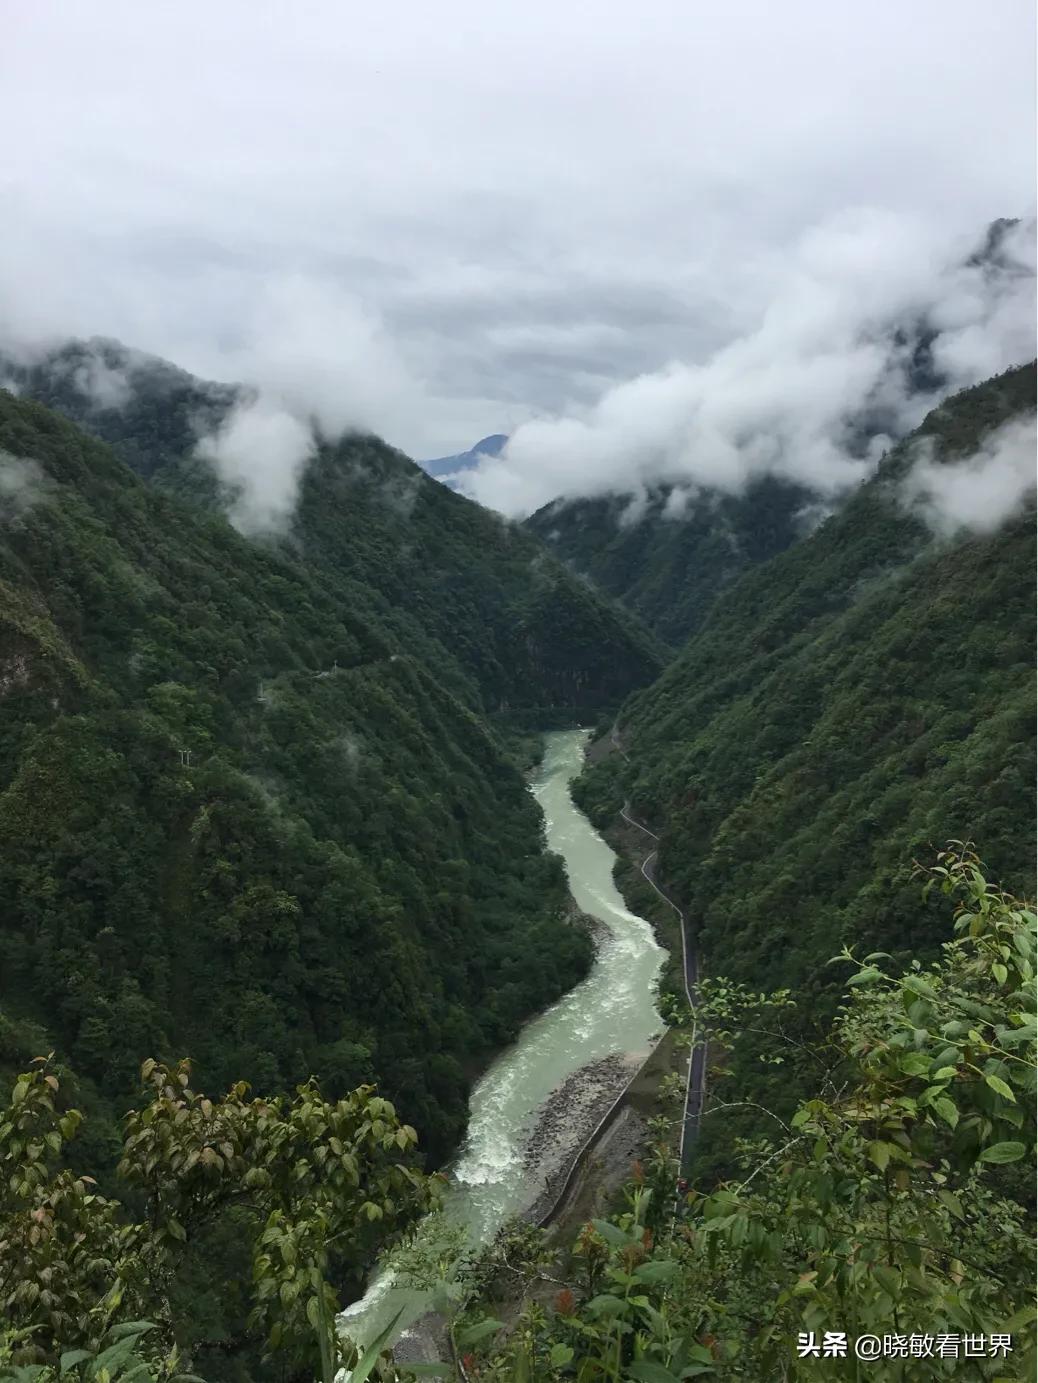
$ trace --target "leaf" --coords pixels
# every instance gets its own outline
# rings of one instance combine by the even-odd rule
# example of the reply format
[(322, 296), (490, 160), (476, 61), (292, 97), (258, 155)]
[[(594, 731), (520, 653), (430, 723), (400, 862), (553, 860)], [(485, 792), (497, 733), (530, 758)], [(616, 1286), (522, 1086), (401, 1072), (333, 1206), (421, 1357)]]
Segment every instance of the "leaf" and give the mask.
[(890, 1156), (890, 1148), (886, 1143), (879, 1141), (873, 1141), (868, 1144), (867, 1151), (868, 1157), (880, 1171), (884, 1171), (889, 1164)]
[(563, 1343), (559, 1342), (552, 1346), (549, 1357), (551, 1365), (556, 1368), (561, 1368), (571, 1362), (574, 1356), (574, 1352), (573, 1348)]
[(680, 1383), (680, 1379), (660, 1363), (642, 1360), (631, 1363), (628, 1367), (628, 1377), (641, 1383)]
[(369, 1376), (373, 1367), (377, 1363), (379, 1355), (392, 1334), (402, 1313), (403, 1307), (394, 1315), (386, 1326), (367, 1348), (355, 1367), (344, 1380), (344, 1383), (363, 1383)]
[(504, 1323), (493, 1318), (488, 1318), (458, 1333), (457, 1342), (462, 1349), (472, 1345), (503, 1328)]
[(862, 970), (850, 978), (848, 982), (849, 986), (853, 986), (871, 983), (882, 977), (882, 972), (877, 968), (873, 966)]
[(121, 1339), (97, 1355), (91, 1370), (91, 1376), (96, 1377), (104, 1370), (111, 1374), (114, 1370), (116, 1365), (121, 1365), (129, 1359), (136, 1345), (138, 1334), (143, 1332), (136, 1332)]
[(922, 1052), (911, 1051), (904, 1054), (900, 1059), (898, 1063), (900, 1069), (908, 1075), (922, 1076), (928, 1074), (931, 1064), (929, 1058)]
[(896, 1302), (899, 1298), (902, 1287), (901, 1274), (896, 1270), (883, 1264), (875, 1264), (872, 1269), (873, 1276), (879, 1284), (884, 1292)]
[(631, 1236), (609, 1221), (602, 1219), (596, 1219), (591, 1222), (595, 1229), (603, 1239), (616, 1246), (626, 1246), (632, 1242)]
[(992, 1075), (986, 1075), (985, 1080), (986, 1084), (997, 1093), (1016, 1104), (1016, 1098), (1013, 1092), (1007, 1083), (999, 1077)]
[(954, 1102), (946, 1096), (935, 1098), (932, 1107), (939, 1116), (954, 1129), (959, 1121), (959, 1112)]
[(917, 976), (909, 975), (902, 979), (902, 987), (930, 1001), (936, 1001), (938, 996), (931, 986)]
[(958, 1197), (953, 1193), (943, 1188), (938, 1191), (938, 1198), (955, 1217), (964, 1221), (965, 1217), (963, 1209)]
[(1026, 1151), (1025, 1145), (1018, 1142), (1002, 1142), (991, 1146), (982, 1151), (979, 1158), (980, 1161), (993, 1164), (1003, 1164), (1016, 1161), (1023, 1157)]
[(124, 1323), (111, 1328), (110, 1335), (111, 1340), (118, 1340), (130, 1335), (139, 1335), (158, 1328), (154, 1322), (144, 1320)]
[(59, 1366), (61, 1375), (66, 1374), (71, 1368), (77, 1364), (93, 1357), (91, 1351), (84, 1349), (75, 1349), (61, 1353)]
[(626, 1311), (627, 1302), (614, 1295), (607, 1293), (598, 1295), (586, 1303), (585, 1310), (593, 1316), (604, 1315), (616, 1315)]

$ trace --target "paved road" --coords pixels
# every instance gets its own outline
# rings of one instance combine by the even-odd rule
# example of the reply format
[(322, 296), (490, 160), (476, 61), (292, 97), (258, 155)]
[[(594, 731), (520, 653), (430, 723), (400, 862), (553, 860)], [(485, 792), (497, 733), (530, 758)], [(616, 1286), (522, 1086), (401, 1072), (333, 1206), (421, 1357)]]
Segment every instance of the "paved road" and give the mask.
[[(641, 874), (655, 891), (676, 914), (679, 920), (682, 943), (683, 979), (686, 998), (693, 1014), (692, 1043), (689, 1060), (679, 1154), (679, 1169), (683, 1175), (699, 1128), (705, 1094), (706, 1072), (706, 1046), (697, 1042), (697, 1026), (696, 1019), (698, 975), (698, 958), (684, 912), (660, 886), (657, 880), (658, 851), (659, 837), (629, 813), (630, 802), (626, 802), (619, 813), (625, 821), (649, 837), (656, 844), (641, 863)], [(614, 728), (614, 745), (620, 747)]]

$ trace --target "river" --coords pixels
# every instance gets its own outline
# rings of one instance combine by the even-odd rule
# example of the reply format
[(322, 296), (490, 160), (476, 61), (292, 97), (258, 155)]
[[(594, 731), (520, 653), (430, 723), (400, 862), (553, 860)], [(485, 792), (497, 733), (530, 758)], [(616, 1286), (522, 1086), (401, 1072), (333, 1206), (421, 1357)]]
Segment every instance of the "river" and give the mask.
[[(515, 1043), (499, 1055), (472, 1091), (468, 1134), (452, 1169), (443, 1212), (450, 1221), (463, 1226), (472, 1244), (487, 1244), (508, 1217), (530, 1207), (542, 1187), (524, 1174), (527, 1148), (539, 1111), (567, 1077), (610, 1054), (644, 1057), (661, 1026), (655, 986), (664, 955), (646, 922), (628, 910), (612, 879), (615, 855), (573, 803), (569, 785), (582, 766), (588, 731), (574, 730), (546, 734), (544, 758), (531, 786), (544, 814), (548, 847), (562, 857), (576, 906), (602, 923), (596, 956), (587, 978), (524, 1028)], [(353, 1339), (366, 1344), (401, 1309), (400, 1333), (429, 1309), (429, 1294), (400, 1285), (389, 1272), (375, 1278), (363, 1299), (347, 1309), (340, 1320)]]

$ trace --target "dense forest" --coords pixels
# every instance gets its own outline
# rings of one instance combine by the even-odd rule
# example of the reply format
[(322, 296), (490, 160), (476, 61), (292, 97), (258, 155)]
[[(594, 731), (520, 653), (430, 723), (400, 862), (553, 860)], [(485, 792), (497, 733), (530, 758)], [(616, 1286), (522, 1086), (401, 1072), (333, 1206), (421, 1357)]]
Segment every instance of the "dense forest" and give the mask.
[[(107, 447), (40, 405), (0, 392), (0, 894), (0, 1064), (6, 1074), (53, 1048), (67, 1089), (91, 1114), (74, 1156), (97, 1172), (115, 1163), (118, 1117), (133, 1098), (141, 1059), (191, 1057), (209, 1090), (244, 1079), (269, 1096), (316, 1075), (334, 1098), (370, 1079), (406, 1109), (434, 1165), (445, 1160), (462, 1132), (470, 1081), (524, 1019), (577, 981), (590, 961), (590, 939), (568, 921), (561, 863), (543, 850), (542, 823), (519, 766), (481, 711), (519, 702), (548, 715), (594, 714), (656, 667), (651, 642), (545, 559), (539, 584), (536, 543), (445, 491), (415, 505), (417, 557), (403, 557), (374, 497), (399, 458), (373, 443), (346, 441), (317, 458), (300, 509), (317, 556), (303, 561), (297, 540), (247, 541), (217, 514), (138, 479)], [(424, 568), (409, 594), (394, 582), (394, 562)], [(216, 1339), (239, 1319), (214, 1308), (208, 1323)], [(349, 462), (351, 508), (335, 483)], [(477, 574), (468, 582), (453, 577), (466, 564)]]
[[(1034, 414), (1034, 367), (1012, 371), (946, 401), (833, 516), (797, 540), (802, 494), (760, 486), (720, 522), (673, 541), (718, 543), (702, 588), (679, 590), (673, 553), (618, 533), (615, 557), (661, 636), (698, 628), (668, 667), (655, 636), (555, 560), (538, 539), (451, 493), (373, 437), (318, 437), (285, 531), (247, 540), (226, 521), (234, 497), (193, 452), (200, 398), (221, 415), (240, 395), (105, 356), (129, 391), (106, 409), (65, 364), (16, 381), (59, 409), (0, 392), (0, 1070), (13, 1093), (0, 1125), (0, 1242), (19, 1247), (0, 1267), (7, 1333), (0, 1332), (0, 1376), (48, 1381), (60, 1365), (82, 1377), (327, 1379), (353, 1361), (332, 1320), (377, 1250), (437, 1201), (436, 1167), (458, 1142), (471, 1079), (522, 1022), (585, 972), (592, 942), (569, 918), (565, 884), (512, 746), (516, 727), (616, 717), (617, 743), (578, 782), (579, 801), (605, 827), (625, 799), (661, 833), (660, 875), (688, 909), (705, 965), (694, 1040), (710, 1044), (710, 1094), (688, 1192), (674, 1201), (673, 1092), (661, 1083), (658, 1118), (624, 1201), (566, 1245), (514, 1224), (485, 1252), (418, 1268), (443, 1284), (457, 1377), (629, 1380), (844, 1376), (789, 1357), (796, 1333), (827, 1330), (851, 1300), (856, 1328), (920, 1330), (1017, 1331), (1019, 1361), (1034, 1346), (1019, 1295), (1030, 1253), (1028, 1194), (1017, 1168), (1032, 1145), (1034, 914), (1017, 899), (1033, 878), (1033, 512), (988, 531), (937, 535), (907, 500), (906, 479), (921, 453), (954, 468), (1003, 423)], [(752, 558), (725, 570), (734, 521), (757, 536)], [(409, 1377), (373, 1355), (356, 1366), (356, 1379)], [(938, 1378), (927, 1362), (876, 1377)], [(977, 1376), (1009, 1378), (993, 1355)], [(936, 856), (949, 835), (977, 843)], [(949, 943), (947, 894), (960, 899)]]
[[(991, 428), (1034, 410), (1035, 368), (1027, 366), (965, 391), (930, 414), (916, 434), (892, 452), (871, 481), (810, 537), (742, 578), (656, 683), (633, 696), (620, 713), (620, 735), (626, 754), (606, 757), (576, 785), (581, 801), (603, 825), (628, 796), (644, 820), (659, 823), (662, 873), (689, 911), (708, 973), (722, 973), (760, 988), (793, 987), (807, 1029), (831, 1013), (838, 985), (826, 962), (845, 944), (924, 955), (941, 939), (941, 916), (920, 910), (910, 876), (912, 858), (926, 858), (948, 835), (975, 841), (992, 871), (1009, 886), (1026, 890), (1033, 875), (1034, 508), (994, 532), (937, 538), (901, 498), (900, 485), (923, 438), (947, 467), (971, 455)], [(786, 1103), (794, 1097), (789, 1070), (758, 1067), (745, 1075), (751, 1089)], [(729, 1144), (735, 1129), (719, 1122), (705, 1140), (708, 1155)], [(752, 1116), (734, 1115), (730, 1123), (752, 1125)]]
[(698, 630), (721, 594), (744, 572), (778, 554), (809, 531), (817, 498), (804, 486), (766, 475), (753, 481), (742, 495), (705, 491), (684, 502), (679, 488), (660, 485), (640, 502), (628, 495), (551, 502), (524, 521), (562, 560), (635, 613), (666, 643), (678, 646)]
[[(298, 502), (285, 530), (273, 541), (285, 560), (302, 561), (311, 575), (330, 584), (349, 610), (394, 637), (475, 710), (525, 712), (539, 726), (618, 702), (628, 691), (653, 679), (663, 663), (660, 647), (640, 623), (566, 570), (531, 535), (435, 482), (411, 460), (373, 436), (350, 433), (332, 440), (314, 428), (314, 454), (305, 469)], [(0, 373), (21, 393), (55, 408), (110, 444), (118, 456), (153, 485), (184, 500), (221, 512), (234, 504), (234, 492), (195, 451), (201, 434), (214, 432), (237, 404), (250, 402), (250, 391), (196, 379), (164, 361), (134, 352), (114, 341), (69, 342), (25, 366), (0, 360)]]
[[(393, 1322), (360, 1356), (335, 1325), (335, 1260), (355, 1261), (436, 1202), (436, 1186), (413, 1167), (414, 1130), (367, 1087), (331, 1103), (311, 1081), (289, 1100), (250, 1100), (244, 1086), (215, 1101), (193, 1089), (190, 1067), (143, 1063), (144, 1104), (127, 1120), (119, 1165), (119, 1200), (99, 1197), (59, 1160), (82, 1123), (44, 1059), (18, 1077), (0, 1123), (0, 1240), (15, 1251), (0, 1259), (0, 1376), (12, 1383), (53, 1383), (59, 1376), (100, 1383), (200, 1383), (198, 1349), (178, 1346), (180, 1301), (168, 1293), (215, 1217), (229, 1216), (251, 1260), (250, 1321), (263, 1337), (270, 1376), (327, 1383), (404, 1383), (422, 1375), (491, 1383), (673, 1383), (698, 1376), (741, 1383), (859, 1377), (861, 1359), (880, 1383), (922, 1383), (959, 1376), (1013, 1383), (1034, 1375), (1033, 1203), (1036, 916), (1031, 908), (988, 881), (972, 853), (956, 846), (917, 871), (916, 885), (955, 910), (937, 961), (899, 969), (888, 956), (838, 957), (849, 997), (816, 1048), (821, 1071), (808, 1098), (766, 1136), (735, 1148), (735, 1177), (720, 1186), (676, 1189), (670, 1135), (681, 1098), (655, 1120), (652, 1141), (616, 1206), (584, 1224), (574, 1241), (513, 1222), (483, 1251), (397, 1244), (388, 1260), (402, 1279), (435, 1286), (447, 1332), (441, 1362), (398, 1366), (382, 1347)], [(799, 1042), (783, 1025), (789, 998), (720, 986), (698, 1007), (696, 1041), (758, 1044), (767, 1023), (771, 1060)]]

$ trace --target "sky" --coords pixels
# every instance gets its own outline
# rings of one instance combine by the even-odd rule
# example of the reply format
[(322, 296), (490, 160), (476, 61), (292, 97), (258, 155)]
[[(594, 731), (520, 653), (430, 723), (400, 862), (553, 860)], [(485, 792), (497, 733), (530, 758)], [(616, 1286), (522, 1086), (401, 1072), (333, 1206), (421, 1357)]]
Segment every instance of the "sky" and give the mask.
[[(467, 482), (476, 498), (512, 514), (550, 500), (556, 480), (570, 494), (715, 473), (727, 484), (798, 449), (835, 489), (848, 475), (838, 412), (855, 388), (885, 387), (890, 361), (860, 358), (885, 309), (951, 313), (947, 346), (966, 381), (984, 362), (1011, 363), (1023, 322), (954, 270), (993, 217), (1034, 214), (1035, 21), (1032, 0), (878, 0), (857, 7), (810, 0), (646, 0), (646, 4), (388, 0), (378, 7), (316, 0), (304, 5), (237, 0), (9, 4), (0, 54), (0, 113), (7, 135), (0, 171), (0, 338), (30, 344), (72, 335), (113, 336), (210, 378), (245, 381), (263, 391), (266, 413), (314, 414), (332, 426), (370, 428), (419, 459), (464, 450), (488, 432), (515, 434), (506, 455)], [(757, 400), (750, 440), (731, 421), (749, 394)], [(798, 344), (792, 378), (779, 369), (790, 333)], [(775, 401), (789, 393), (807, 407), (808, 420)]]

